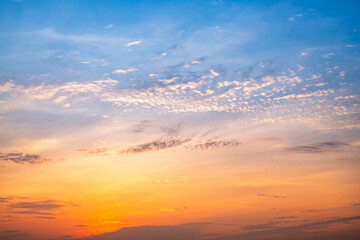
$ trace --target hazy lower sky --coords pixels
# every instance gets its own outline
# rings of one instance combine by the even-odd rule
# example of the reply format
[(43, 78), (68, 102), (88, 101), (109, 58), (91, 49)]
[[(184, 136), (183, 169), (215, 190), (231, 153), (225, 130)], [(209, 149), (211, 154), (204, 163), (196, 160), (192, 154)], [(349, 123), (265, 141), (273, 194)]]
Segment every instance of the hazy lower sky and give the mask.
[(34, 0), (0, 0), (0, 240), (251, 240), (323, 239), (342, 240), (360, 238), (360, 26), (360, 1), (242, 1), (220, 0), (206, 1)]

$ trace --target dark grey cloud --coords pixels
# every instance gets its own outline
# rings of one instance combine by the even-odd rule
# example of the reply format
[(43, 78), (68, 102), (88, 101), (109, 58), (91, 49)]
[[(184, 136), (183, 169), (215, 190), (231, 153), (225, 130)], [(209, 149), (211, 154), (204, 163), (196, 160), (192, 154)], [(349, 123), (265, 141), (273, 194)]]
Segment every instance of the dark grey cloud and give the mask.
[(307, 213), (312, 213), (319, 212), (322, 210), (314, 209), (305, 209), (307, 210), (303, 210), (302, 212)]
[(144, 120), (135, 125), (133, 125), (129, 132), (132, 133), (139, 133), (143, 132), (148, 128), (152, 127), (152, 123), (151, 122), (147, 120)]
[(13, 198), (10, 197), (0, 197), (0, 203), (7, 202)]
[[(315, 222), (288, 227), (279, 227), (275, 225), (280, 222), (273, 222), (255, 225), (246, 226), (242, 229), (249, 231), (238, 234), (232, 235), (206, 234), (201, 231), (208, 224), (204, 223), (198, 223), (177, 225), (165, 226), (142, 226), (122, 228), (116, 231), (80, 238), (73, 238), (69, 235), (67, 238), (75, 240), (101, 240), (105, 239), (110, 240), (184, 240), (196, 240), (200, 239), (207, 240), (261, 240), (273, 239), (283, 240), (292, 239), (296, 240), (305, 239), (318, 240), (322, 239), (333, 240), (349, 240), (358, 239), (360, 232), (360, 230), (347, 230), (347, 232), (329, 232), (326, 226), (337, 223), (355, 223), (360, 220), (360, 216), (352, 216), (354, 217), (339, 218), (331, 220), (319, 222)], [(316, 229), (316, 231), (307, 231), (310, 229)]]
[(50, 212), (37, 211), (29, 210), (26, 210), (22, 211), (17, 211), (11, 212), (17, 214), (33, 215), (54, 215), (54, 213)]
[(351, 206), (360, 206), (360, 202), (355, 202), (351, 204), (353, 205)]
[(182, 130), (184, 126), (184, 123), (182, 122), (178, 122), (180, 123), (177, 123), (175, 127), (161, 127), (162, 131), (164, 131), (165, 132), (167, 136), (177, 136)]
[(89, 225), (85, 225), (79, 224), (80, 225), (76, 225), (73, 227), (80, 228), (87, 228), (88, 226)]
[(55, 217), (49, 216), (35, 216), (35, 218), (44, 219), (49, 219), (47, 220), (55, 219)]
[(13, 197), (7, 202), (6, 206), (6, 211), (13, 214), (26, 215), (36, 218), (49, 219), (53, 219), (59, 214), (61, 209), (66, 206), (77, 206), (76, 204), (55, 200), (32, 201), (26, 200), (25, 202), (23, 197)]
[(100, 154), (104, 153), (109, 149), (105, 148), (97, 148), (99, 149), (91, 150), (88, 152), (91, 154)]
[(329, 141), (327, 142), (314, 143), (309, 145), (296, 146), (286, 149), (289, 151), (307, 152), (312, 153), (318, 153), (323, 152), (332, 151), (339, 148), (344, 146), (348, 144), (338, 141)]
[(262, 224), (252, 225), (248, 225), (242, 228), (245, 230), (253, 230), (268, 229), (274, 228), (276, 223), (271, 222), (269, 223)]
[[(360, 230), (355, 229), (344, 232), (339, 231), (335, 232), (331, 232), (327, 229), (325, 229), (326, 226), (337, 223), (348, 223), (353, 222), (360, 221), (360, 216), (352, 216), (354, 217), (339, 218), (331, 220), (319, 222), (316, 222), (288, 227), (277, 227), (272, 223), (268, 223), (256, 225), (251, 225), (253, 226), (251, 230), (261, 229), (262, 226), (266, 230), (253, 231), (232, 235), (211, 238), (207, 238), (207, 240), (259, 240), (276, 239), (281, 240), (290, 239), (297, 240), (304, 239), (319, 240), (323, 239), (332, 240), (348, 240), (359, 239), (360, 234)], [(307, 229), (317, 229), (317, 231), (306, 231)]]
[(0, 231), (0, 240), (10, 240), (25, 239), (29, 239), (30, 235), (27, 233), (21, 231), (13, 230), (8, 230), (4, 231)]
[(39, 210), (43, 210), (48, 211), (58, 209), (63, 207), (64, 205), (55, 200), (47, 200), (45, 201), (32, 201), (22, 202), (18, 202), (8, 205), (8, 208), (17, 209), (26, 209)]
[(109, 150), (106, 148), (98, 148), (96, 149), (92, 149), (94, 150), (88, 149), (77, 149), (74, 151), (87, 152), (90, 154), (94, 154), (96, 155), (98, 154), (102, 154), (102, 155), (107, 151)]
[(201, 233), (202, 224), (198, 224), (193, 224), (176, 225), (168, 226), (146, 226), (130, 227), (122, 228), (116, 231), (82, 238), (72, 238), (70, 239), (83, 240), (104, 240), (102, 239), (111, 240), (170, 240), (194, 240), (206, 235)]
[(18, 164), (23, 164), (27, 163), (28, 164), (36, 164), (44, 162), (50, 160), (36, 154), (32, 154), (14, 153), (0, 153), (0, 161), (11, 161)]
[(226, 141), (224, 140), (221, 140), (217, 141), (209, 141), (204, 143), (200, 143), (200, 144), (186, 146), (186, 148), (193, 150), (205, 150), (219, 148), (223, 148), (236, 147), (242, 144), (241, 143), (241, 142), (233, 140)]
[(278, 199), (282, 199), (287, 198), (286, 196), (271, 194), (257, 194), (257, 196), (265, 197)]
[(277, 219), (286, 219), (284, 220), (289, 219), (296, 219), (296, 217), (294, 216), (280, 216), (282, 217), (277, 217)]
[(134, 146), (128, 148), (121, 151), (120, 150), (120, 154), (131, 154), (144, 152), (151, 151), (161, 150), (179, 146), (191, 140), (191, 138), (188, 138), (184, 139), (170, 139), (158, 140), (147, 143)]

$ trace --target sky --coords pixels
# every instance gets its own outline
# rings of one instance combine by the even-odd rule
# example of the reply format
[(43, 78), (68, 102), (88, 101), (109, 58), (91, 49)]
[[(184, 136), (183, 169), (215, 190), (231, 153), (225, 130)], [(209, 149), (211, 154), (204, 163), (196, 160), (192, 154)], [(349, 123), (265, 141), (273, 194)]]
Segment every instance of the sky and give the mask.
[(360, 238), (360, 56), (360, 1), (309, 1), (259, 1), (212, 0), (206, 1), (122, 0), (0, 0), (0, 240), (229, 240), (318, 239), (343, 240)]

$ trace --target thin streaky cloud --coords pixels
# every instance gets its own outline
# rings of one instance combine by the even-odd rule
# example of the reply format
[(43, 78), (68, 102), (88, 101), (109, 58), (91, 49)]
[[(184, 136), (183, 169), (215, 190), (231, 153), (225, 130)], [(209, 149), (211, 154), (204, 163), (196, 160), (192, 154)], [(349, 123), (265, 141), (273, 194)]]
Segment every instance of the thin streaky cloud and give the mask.
[(137, 40), (139, 41), (135, 41), (127, 43), (125, 46), (128, 47), (136, 45), (140, 45), (142, 42), (142, 40)]
[(131, 154), (140, 153), (144, 152), (161, 150), (176, 147), (181, 145), (191, 140), (191, 138), (187, 138), (185, 139), (174, 139), (158, 140), (147, 143), (134, 146), (128, 148), (121, 151), (120, 150), (120, 154)]
[(237, 147), (241, 145), (242, 143), (239, 141), (232, 140), (228, 141), (224, 140), (221, 140), (217, 141), (209, 141), (204, 143), (200, 143), (200, 144), (186, 146), (186, 148), (193, 150), (204, 150), (213, 149), (224, 148)]
[(10, 161), (19, 164), (37, 164), (42, 163), (48, 161), (50, 161), (50, 159), (45, 158), (40, 155), (36, 154), (32, 154), (16, 153), (0, 153), (0, 161)]
[(316, 153), (332, 151), (339, 149), (344, 146), (349, 145), (340, 141), (326, 141), (328, 142), (323, 142), (315, 143), (308, 145), (304, 145), (291, 147), (286, 150), (290, 151), (305, 152), (312, 153)]
[(105, 27), (103, 28), (108, 29), (114, 27), (114, 25), (113, 24), (109, 24)]

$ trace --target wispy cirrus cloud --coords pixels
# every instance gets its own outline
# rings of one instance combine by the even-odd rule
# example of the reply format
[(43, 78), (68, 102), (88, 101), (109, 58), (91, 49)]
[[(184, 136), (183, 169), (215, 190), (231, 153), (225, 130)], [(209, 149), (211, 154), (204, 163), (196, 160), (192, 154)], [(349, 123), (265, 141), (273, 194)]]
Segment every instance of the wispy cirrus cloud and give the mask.
[(212, 149), (225, 148), (236, 147), (241, 145), (242, 144), (240, 141), (232, 140), (220, 140), (216, 141), (209, 141), (207, 142), (194, 145), (189, 145), (185, 147), (192, 150), (205, 150)]
[(125, 74), (129, 72), (137, 71), (139, 69), (133, 68), (129, 68), (127, 69), (117, 69), (112, 72), (114, 74)]
[(264, 194), (260, 193), (262, 194), (257, 194), (257, 196), (272, 198), (279, 199), (283, 199), (288, 197), (286, 196), (279, 195), (273, 194)]
[(133, 41), (126, 44), (125, 46), (128, 47), (136, 45), (140, 45), (142, 42), (142, 40), (136, 40), (138, 41)]
[(31, 199), (22, 197), (6, 197), (5, 205), (1, 205), (2, 211), (11, 213), (12, 214), (26, 215), (37, 218), (54, 219), (56, 215), (58, 215), (63, 208), (69, 206), (78, 206), (75, 204), (52, 199), (31, 201)]
[(152, 124), (151, 122), (147, 120), (144, 120), (140, 122), (139, 123), (132, 126), (130, 131), (128, 132), (133, 133), (140, 133), (145, 131), (145, 129), (149, 128), (153, 125)]
[(176, 147), (181, 145), (192, 140), (190, 139), (192, 138), (180, 139), (172, 138), (174, 139), (167, 139), (157, 140), (143, 144), (138, 145), (130, 147), (126, 149), (120, 151), (120, 154), (129, 154), (140, 153), (150, 151), (154, 151), (166, 149)]
[(108, 29), (114, 27), (114, 25), (113, 24), (109, 24), (103, 28)]
[(42, 156), (37, 154), (33, 154), (15, 153), (0, 153), (0, 161), (10, 161), (19, 164), (37, 164), (42, 163), (48, 161), (50, 161), (50, 159), (45, 158)]
[(335, 150), (347, 145), (347, 144), (340, 141), (326, 141), (328, 142), (323, 142), (315, 143), (308, 145), (297, 146), (291, 147), (286, 150), (290, 151), (304, 152), (313, 153), (317, 153), (331, 151)]
[(60, 204), (59, 201), (53, 200), (48, 200), (44, 201), (34, 201), (18, 202), (8, 205), (8, 208), (17, 209), (23, 209), (40, 210), (44, 210), (46, 211), (58, 209), (64, 207), (64, 204)]

